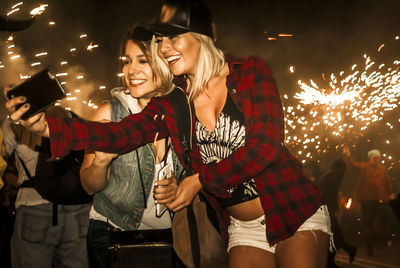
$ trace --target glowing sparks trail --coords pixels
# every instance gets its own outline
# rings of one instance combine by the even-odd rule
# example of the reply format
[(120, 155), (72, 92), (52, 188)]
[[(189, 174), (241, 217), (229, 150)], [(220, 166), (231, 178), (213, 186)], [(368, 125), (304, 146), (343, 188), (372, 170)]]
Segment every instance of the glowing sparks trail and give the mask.
[[(339, 151), (345, 144), (355, 144), (357, 139), (368, 134), (368, 130), (373, 127), (380, 126), (379, 131), (386, 129), (391, 131), (394, 127), (394, 123), (388, 122), (388, 117), (393, 117), (394, 111), (398, 109), (398, 104), (400, 100), (400, 61), (396, 60), (391, 64), (376, 64), (371, 57), (364, 55), (364, 64), (363, 69), (355, 64), (351, 68), (351, 73), (347, 76), (342, 70), (338, 76), (332, 73), (328, 82), (328, 88), (323, 88), (311, 79), (308, 83), (301, 81), (297, 81), (301, 90), (295, 94), (293, 98), (299, 104), (292, 106), (288, 105), (284, 108), (286, 120), (286, 142), (292, 149), (297, 150), (296, 155), (303, 163), (312, 158), (325, 153), (332, 149)], [(384, 155), (384, 161), (391, 161), (391, 166), (395, 165), (392, 156)], [(390, 144), (390, 140), (386, 140), (386, 144)]]
[(352, 204), (352, 198), (349, 198), (346, 203), (345, 206), (346, 209), (350, 209)]
[(39, 7), (35, 8), (32, 11), (31, 9), (30, 15), (32, 16), (36, 16), (42, 14), (44, 12), (48, 5), (46, 4), (41, 4)]
[(46, 52), (42, 52), (37, 54), (36, 53), (35, 57), (39, 57), (44, 56), (49, 54)]
[(11, 9), (14, 9), (19, 6), (23, 4), (23, 2), (20, 2), (11, 7)]
[[(54, 104), (57, 106), (61, 106), (68, 110), (76, 108), (75, 112), (81, 111), (80, 116), (89, 117), (91, 112), (99, 107), (91, 100), (86, 102), (85, 97), (90, 92), (97, 89), (101, 90), (106, 88), (103, 83), (97, 84), (87, 79), (81, 67), (73, 64), (69, 65), (69, 61), (73, 62), (73, 60), (64, 55), (62, 59), (55, 59), (58, 66), (56, 75), (63, 86), (69, 85), (65, 88), (68, 93), (68, 97)], [(54, 65), (51, 61), (56, 56), (51, 50), (49, 54), (44, 48), (40, 53), (38, 52), (27, 55), (26, 51), (20, 51), (24, 54), (19, 55), (20, 49), (14, 42), (14, 34), (13, 34), (0, 41), (6, 44), (6, 51), (2, 53), (8, 57), (2, 58), (0, 62), (0, 72), (15, 72), (11, 68), (19, 67), (18, 69), (23, 68), (25, 74), (20, 73), (19, 78), (21, 80), (28, 79), (33, 74), (40, 70), (41, 66), (50, 66)], [(68, 53), (69, 56), (84, 56), (85, 51), (93, 52), (93, 49), (100, 46), (91, 42), (90, 44), (82, 47), (82, 44), (75, 44), (79, 46), (79, 52), (78, 47), (66, 48), (66, 50), (73, 53)], [(43, 14), (48, 6), (47, 4), (41, 4), (30, 11), (30, 15), (33, 17)], [(7, 16), (11, 15), (24, 9), (23, 2), (20, 2), (12, 6)], [(55, 27), (56, 22), (52, 20), (48, 20), (47, 27)], [(77, 35), (80, 39), (87, 38), (89, 34), (81, 33)], [(37, 59), (34, 58), (39, 58), (43, 59), (43, 63)], [(27, 59), (31, 63), (24, 63)], [(50, 53), (52, 57), (47, 57)], [(71, 89), (67, 88), (71, 85)], [(83, 90), (79, 89), (81, 86)]]
[(19, 8), (16, 8), (12, 10), (6, 14), (8, 16), (14, 13), (19, 11)]
[(94, 44), (91, 42), (87, 48), (88, 51), (92, 51), (94, 49), (92, 48), (96, 48), (100, 45), (97, 44)]

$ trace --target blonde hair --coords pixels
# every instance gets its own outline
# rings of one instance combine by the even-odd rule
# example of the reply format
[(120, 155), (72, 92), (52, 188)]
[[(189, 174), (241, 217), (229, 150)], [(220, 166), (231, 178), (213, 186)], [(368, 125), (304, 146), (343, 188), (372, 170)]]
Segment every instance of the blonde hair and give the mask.
[(162, 87), (166, 89), (163, 93), (166, 94), (170, 92), (174, 88), (173, 81), (173, 76), (168, 67), (162, 59), (158, 56), (157, 49), (158, 48), (155, 36), (153, 36), (153, 37), (150, 44), (150, 51), (151, 65), (154, 72), (158, 77), (161, 81), (161, 83)]
[[(200, 49), (196, 66), (196, 72), (193, 80), (187, 90), (189, 93), (189, 99), (192, 100), (206, 87), (211, 78), (215, 77), (220, 73), (224, 66), (225, 62), (225, 57), (223, 51), (216, 47), (213, 39), (205, 35), (200, 34), (192, 32), (190, 32), (200, 43)], [(154, 37), (151, 43), (151, 49), (152, 57), (156, 63), (159, 68), (164, 74), (167, 70), (172, 77), (172, 75), (167, 65), (158, 55), (158, 45)]]

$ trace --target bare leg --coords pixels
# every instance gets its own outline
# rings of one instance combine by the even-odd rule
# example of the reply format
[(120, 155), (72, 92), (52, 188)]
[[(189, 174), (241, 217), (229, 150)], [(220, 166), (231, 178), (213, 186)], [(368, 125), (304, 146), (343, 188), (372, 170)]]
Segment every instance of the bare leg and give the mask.
[(276, 267), (274, 254), (265, 250), (259, 248), (248, 246), (236, 246), (231, 248), (229, 252), (229, 258), (228, 267), (231, 268), (274, 268)]
[(327, 264), (327, 260), (329, 245), (329, 235), (326, 233), (319, 230), (310, 230), (308, 231), (299, 231), (287, 239), (282, 241), (277, 244), (275, 254), (277, 267), (282, 268), (290, 267), (303, 268), (325, 268)]

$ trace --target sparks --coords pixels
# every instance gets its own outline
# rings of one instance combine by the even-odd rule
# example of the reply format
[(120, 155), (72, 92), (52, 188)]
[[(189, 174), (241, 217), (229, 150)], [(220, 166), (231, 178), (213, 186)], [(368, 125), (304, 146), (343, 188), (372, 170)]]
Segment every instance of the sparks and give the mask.
[(278, 34), (279, 37), (293, 37), (293, 34)]
[(18, 3), (11, 7), (13, 8), (10, 9), (14, 9), (19, 6), (23, 4), (23, 2), (20, 2)]
[(346, 209), (350, 209), (352, 204), (352, 198), (349, 198), (346, 203), (345, 206)]
[(34, 9), (30, 11), (30, 15), (33, 16), (41, 15), (45, 10), (48, 6), (47, 4), (41, 4), (39, 7), (35, 8)]
[(39, 57), (44, 56), (49, 54), (46, 52), (42, 52), (37, 54), (36, 53), (35, 57)]
[[(379, 124), (378, 131), (384, 128), (388, 130), (396, 130), (393, 123), (385, 119), (398, 111), (400, 99), (400, 61), (396, 60), (391, 64), (387, 63), (377, 64), (369, 55), (364, 55), (364, 66), (355, 64), (351, 68), (350, 72), (340, 71), (339, 77), (335, 74), (326, 75), (326, 81), (318, 82), (311, 80), (307, 83), (301, 80), (297, 81), (300, 89), (290, 97), (284, 97), (285, 102), (296, 102), (294, 106), (284, 104), (285, 122), (286, 126), (285, 135), (285, 141), (287, 145), (297, 156), (301, 160), (309, 160), (332, 150), (340, 151), (344, 143), (354, 146), (366, 135), (376, 135), (369, 132)], [(388, 155), (384, 160), (390, 165), (398, 160)], [(305, 153), (299, 154), (299, 149), (305, 150), (304, 146), (308, 146)], [(386, 144), (393, 144), (387, 139)], [(321, 83), (327, 84), (322, 88)]]
[(88, 51), (92, 51), (94, 49), (92, 48), (96, 48), (100, 45), (96, 44), (93, 45), (92, 41), (87, 48)]
[(12, 10), (6, 14), (8, 16), (14, 13), (19, 11), (19, 8), (16, 8)]
[(59, 77), (64, 76), (68, 76), (68, 73), (58, 73), (54, 76)]

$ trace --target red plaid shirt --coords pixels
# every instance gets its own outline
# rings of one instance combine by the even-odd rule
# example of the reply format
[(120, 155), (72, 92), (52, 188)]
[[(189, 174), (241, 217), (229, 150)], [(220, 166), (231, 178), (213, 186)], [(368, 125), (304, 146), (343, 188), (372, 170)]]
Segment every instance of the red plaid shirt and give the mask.
[[(194, 141), (191, 155), (194, 173), (199, 173), (204, 192), (217, 211), (223, 238), (227, 239), (227, 227), (230, 221), (227, 213), (219, 204), (216, 197), (224, 197), (228, 194), (226, 190), (254, 177), (266, 217), (267, 239), (271, 245), (292, 235), (305, 220), (315, 213), (317, 209), (322, 203), (320, 194), (314, 184), (304, 175), (301, 165), (288, 151), (284, 144), (284, 121), (280, 98), (272, 75), (266, 63), (260, 58), (249, 57), (241, 59), (227, 57), (230, 73), (227, 79), (227, 88), (239, 110), (244, 114), (246, 131), (246, 143), (227, 158), (217, 163), (203, 164), (198, 148)], [(158, 138), (171, 137), (174, 148), (183, 164), (183, 151), (178, 138), (177, 128), (172, 109), (167, 96), (153, 98), (141, 113), (132, 115), (117, 123), (107, 123), (89, 122), (78, 119), (67, 119), (48, 117), (53, 157), (65, 155), (71, 150), (92, 149), (108, 152), (119, 153), (129, 152), (139, 146), (152, 142), (158, 131)], [(193, 133), (195, 133), (194, 115), (193, 117)]]

